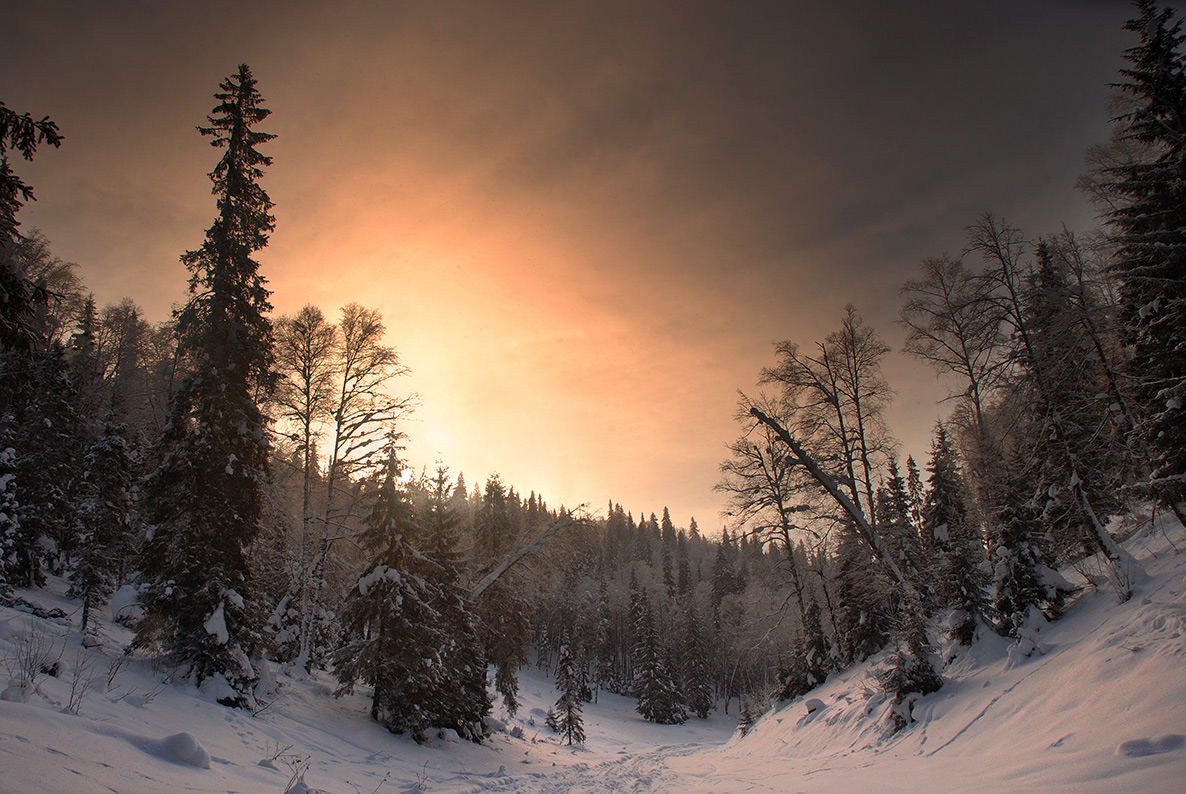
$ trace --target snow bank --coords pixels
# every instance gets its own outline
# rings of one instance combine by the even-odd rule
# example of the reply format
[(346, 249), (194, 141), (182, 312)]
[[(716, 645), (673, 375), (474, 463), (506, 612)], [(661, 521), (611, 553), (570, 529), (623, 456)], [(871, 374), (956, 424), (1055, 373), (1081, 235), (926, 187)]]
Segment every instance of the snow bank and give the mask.
[(163, 739), (163, 746), (178, 760), (185, 764), (204, 769), (210, 769), (210, 754), (194, 736), (187, 732), (181, 732)]

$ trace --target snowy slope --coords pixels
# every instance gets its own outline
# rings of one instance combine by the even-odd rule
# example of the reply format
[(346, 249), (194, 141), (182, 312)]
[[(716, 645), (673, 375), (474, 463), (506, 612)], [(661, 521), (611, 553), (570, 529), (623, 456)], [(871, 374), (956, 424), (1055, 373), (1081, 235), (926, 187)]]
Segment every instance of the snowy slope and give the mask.
[[(946, 688), (915, 705), (916, 725), (896, 735), (887, 731), (889, 705), (876, 689), (870, 664), (836, 675), (810, 696), (823, 705), (811, 714), (802, 700), (783, 705), (763, 718), (744, 739), (733, 733), (735, 715), (718, 714), (680, 726), (654, 726), (639, 720), (629, 699), (606, 694), (586, 708), (587, 745), (563, 748), (543, 725), (543, 713), (556, 697), (545, 675), (529, 671), (522, 680), (523, 710), (508, 727), (522, 729), (519, 737), (501, 731), (484, 746), (438, 739), (423, 747), (387, 732), (367, 717), (366, 691), (336, 701), (329, 678), (282, 679), (272, 708), (256, 717), (215, 704), (215, 693), (201, 693), (184, 684), (162, 685), (148, 662), (127, 662), (106, 686), (110, 663), (128, 637), (126, 630), (105, 622), (104, 648), (82, 649), (77, 642), (78, 605), (43, 590), (20, 593), (46, 609), (61, 608), (68, 617), (48, 620), (4, 608), (0, 617), (0, 794), (208, 792), (283, 792), (301, 769), (307, 787), (332, 792), (601, 792), (605, 791), (736, 792), (958, 791), (1186, 792), (1186, 537), (1169, 529), (1134, 538), (1128, 545), (1148, 573), (1131, 601), (1118, 607), (1109, 593), (1089, 591), (1063, 619), (1042, 631), (1043, 655), (1011, 662), (1005, 641), (988, 636), (948, 667)], [(28, 694), (6, 682), (18, 677), (21, 655), (40, 643), (60, 668), (56, 677), (45, 675)], [(70, 685), (88, 681), (93, 687), (72, 714)]]
[[(834, 677), (810, 696), (824, 705), (810, 715), (804, 701), (788, 704), (765, 716), (744, 739), (736, 738), (723, 747), (670, 761), (692, 790), (838, 792), (867, 790), (884, 791), (1186, 792), (1186, 541), (1179, 528), (1175, 534), (1149, 533), (1127, 544), (1147, 572), (1132, 601), (1118, 606), (1110, 592), (1090, 591), (1058, 622), (1047, 625), (1040, 635), (1044, 654), (1011, 662), (1007, 641), (988, 635), (945, 670), (946, 687), (915, 705), (916, 726), (893, 736), (887, 732), (889, 706), (878, 691), (868, 664)], [(739, 779), (736, 770), (761, 765), (761, 780)]]

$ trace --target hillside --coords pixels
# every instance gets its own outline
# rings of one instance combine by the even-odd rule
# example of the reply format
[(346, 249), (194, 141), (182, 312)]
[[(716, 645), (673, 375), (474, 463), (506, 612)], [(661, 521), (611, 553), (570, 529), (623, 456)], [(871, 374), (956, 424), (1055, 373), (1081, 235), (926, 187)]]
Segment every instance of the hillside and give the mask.
[[(833, 677), (807, 699), (780, 705), (755, 724), (745, 738), (734, 732), (734, 713), (669, 727), (642, 723), (629, 699), (605, 694), (584, 709), (589, 740), (583, 747), (563, 748), (543, 725), (543, 713), (556, 696), (545, 676), (533, 670), (523, 675), (523, 711), (483, 746), (436, 737), (424, 747), (390, 734), (368, 718), (366, 692), (334, 700), (330, 678), (279, 678), (272, 706), (256, 717), (215, 704), (216, 693), (162, 680), (147, 660), (111, 667), (128, 632), (106, 620), (102, 648), (81, 648), (77, 638), (78, 605), (62, 597), (63, 583), (55, 580), (48, 591), (21, 591), (47, 618), (8, 608), (0, 612), (0, 652), (11, 680), (0, 698), (0, 793), (9, 794), (55, 792), (147, 794), (161, 791), (283, 793), (302, 771), (307, 789), (340, 792), (517, 792), (610, 791), (735, 792), (956, 791), (1177, 792), (1186, 774), (1186, 540), (1179, 531), (1158, 529), (1133, 536), (1126, 545), (1146, 570), (1131, 601), (1118, 607), (1109, 593), (1088, 589), (1061, 620), (1041, 632), (1041, 655), (1011, 659), (1007, 642), (989, 635), (945, 668), (945, 689), (915, 704), (916, 724), (896, 735), (888, 731), (889, 708), (873, 681), (876, 659)], [(39, 651), (58, 674), (39, 676), (35, 691), (22, 692), (16, 681), (23, 658)]]

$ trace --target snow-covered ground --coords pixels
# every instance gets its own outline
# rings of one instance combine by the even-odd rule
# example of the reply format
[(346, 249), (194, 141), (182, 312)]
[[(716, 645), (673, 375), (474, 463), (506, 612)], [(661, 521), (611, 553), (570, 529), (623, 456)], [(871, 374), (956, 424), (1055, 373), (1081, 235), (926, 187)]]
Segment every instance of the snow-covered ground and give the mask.
[(330, 678), (280, 679), (279, 695), (265, 712), (256, 716), (225, 708), (187, 684), (163, 684), (147, 662), (133, 661), (112, 669), (127, 631), (104, 622), (105, 648), (83, 649), (77, 641), (78, 605), (44, 590), (20, 593), (46, 609), (61, 608), (68, 617), (44, 619), (9, 609), (0, 610), (0, 655), (15, 680), (21, 655), (40, 647), (58, 666), (57, 676), (43, 675), (31, 693), (0, 680), (0, 791), (4, 794), (210, 792), (283, 793), (300, 770), (307, 788), (345, 794), (360, 792), (788, 792), (912, 791), (1186, 792), (1186, 539), (1179, 530), (1143, 532), (1127, 544), (1146, 570), (1131, 601), (1118, 607), (1109, 592), (1090, 591), (1040, 636), (1044, 653), (1019, 662), (1000, 638), (985, 637), (945, 670), (946, 687), (915, 705), (916, 724), (897, 734), (888, 733), (888, 709), (867, 663), (834, 677), (807, 699), (784, 704), (761, 719), (744, 739), (735, 733), (735, 715), (716, 714), (678, 727), (644, 724), (633, 711), (633, 700), (606, 694), (585, 709), (587, 744), (564, 748), (543, 724), (543, 713), (556, 697), (545, 675), (527, 670), (521, 683), (524, 706), (518, 718), (482, 746), (436, 738), (424, 746), (391, 734), (369, 719), (366, 692), (334, 700)]

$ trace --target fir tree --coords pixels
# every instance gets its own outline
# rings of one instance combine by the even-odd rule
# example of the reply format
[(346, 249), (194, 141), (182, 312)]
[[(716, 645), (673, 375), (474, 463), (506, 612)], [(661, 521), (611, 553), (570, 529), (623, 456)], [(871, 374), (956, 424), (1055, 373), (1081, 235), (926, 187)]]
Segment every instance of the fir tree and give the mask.
[(125, 430), (121, 425), (105, 425), (103, 434), (87, 454), (85, 462), (85, 478), (78, 518), (80, 547), (71, 576), (71, 596), (83, 600), (81, 627), (85, 633), (90, 626), (94, 608), (105, 603), (122, 581), (135, 549), (135, 537), (133, 491), (134, 457), (124, 436)]
[(1137, 14), (1124, 27), (1140, 37), (1139, 43), (1124, 53), (1129, 66), (1121, 71), (1120, 87), (1132, 101), (1130, 109), (1117, 119), (1121, 137), (1146, 147), (1147, 156), (1110, 167), (1105, 188), (1112, 197), (1109, 220), (1117, 250), (1112, 270), (1120, 284), (1120, 305), (1125, 342), (1133, 349), (1127, 367), (1140, 407), (1140, 431), (1152, 456), (1151, 482), (1154, 495), (1186, 524), (1186, 71), (1182, 55), (1182, 24), (1171, 9), (1159, 9), (1152, 0), (1137, 0)]
[(1060, 579), (1049, 566), (1051, 558), (1048, 543), (1039, 521), (1040, 511), (1035, 505), (1033, 491), (1021, 482), (1019, 474), (1010, 479), (1005, 503), (999, 511), (995, 522), (999, 533), (990, 549), (990, 558), (993, 568), (993, 606), (997, 616), (999, 633), (1021, 639), (1030, 622), (1033, 610), (1039, 610), (1054, 617), (1060, 612), (1067, 593)]
[(555, 716), (555, 729), (568, 745), (582, 743), (585, 739), (582, 714), (581, 682), (577, 670), (576, 655), (571, 638), (566, 632), (561, 642), (556, 678), (556, 686), (560, 694), (552, 712)]
[(260, 651), (262, 621), (246, 552), (260, 531), (268, 451), (265, 420), (256, 399), (271, 385), (271, 326), (266, 317), (269, 293), (252, 255), (264, 247), (274, 223), (271, 201), (258, 182), (271, 159), (255, 149), (275, 136), (253, 129), (268, 116), (250, 69), (244, 64), (221, 84), (209, 126), (197, 128), (225, 153), (210, 175), (219, 213), (200, 247), (181, 256), (191, 274), (189, 303), (177, 314), (177, 341), (190, 371), (171, 401), (169, 421), (155, 451), (159, 464), (147, 481), (148, 517), (154, 531), (144, 553), (145, 617), (138, 629), (138, 643), (160, 641), (199, 681), (217, 674), (225, 677), (237, 694), (226, 700), (236, 705), (250, 705), (257, 675), (249, 659)]
[(683, 699), (688, 709), (699, 718), (706, 719), (715, 705), (709, 644), (705, 635), (699, 614), (694, 604), (689, 604), (685, 618), (685, 631), (681, 656), (683, 675), (682, 689)]
[(432, 589), (419, 570), (423, 567), (415, 545), (418, 533), (410, 497), (398, 483), (402, 466), (391, 448), (361, 542), (372, 556), (369, 564), (348, 595), (342, 613), (342, 643), (332, 657), (340, 685), (337, 695), (351, 693), (358, 680), (373, 687), (371, 716), (395, 734), (409, 733), (418, 742), (423, 742), (437, 717), (433, 696), (439, 694), (444, 683), (441, 650), (448, 640), (440, 625), (439, 614), (431, 605)]
[(978, 538), (967, 514), (964, 483), (960, 474), (955, 452), (943, 424), (938, 424), (935, 430), (928, 469), (929, 475), (923, 510), (923, 541), (932, 562), (932, 575), (937, 603), (953, 610), (948, 625), (950, 635), (961, 644), (969, 645), (974, 637), (977, 619), (983, 617), (988, 609), (985, 591), (987, 579), (982, 570), (982, 563), (986, 560), (983, 542)]
[(634, 695), (637, 701), (636, 709), (646, 720), (662, 724), (678, 724), (684, 722), (687, 717), (673, 674), (674, 665), (659, 640), (656, 630), (653, 612), (646, 595), (639, 593), (632, 610), (634, 643), (633, 654), (635, 661)]
[(436, 474), (428, 483), (422, 521), (425, 535), (423, 546), (424, 577), (431, 594), (431, 603), (444, 638), (441, 649), (441, 674), (435, 687), (424, 695), (435, 715), (433, 725), (456, 730), (463, 737), (478, 741), (484, 736), (483, 719), (492, 707), (486, 683), (486, 664), (477, 632), (475, 616), (463, 580), (461, 555), (459, 551), (457, 503), (453, 500), (446, 468), (438, 467)]

